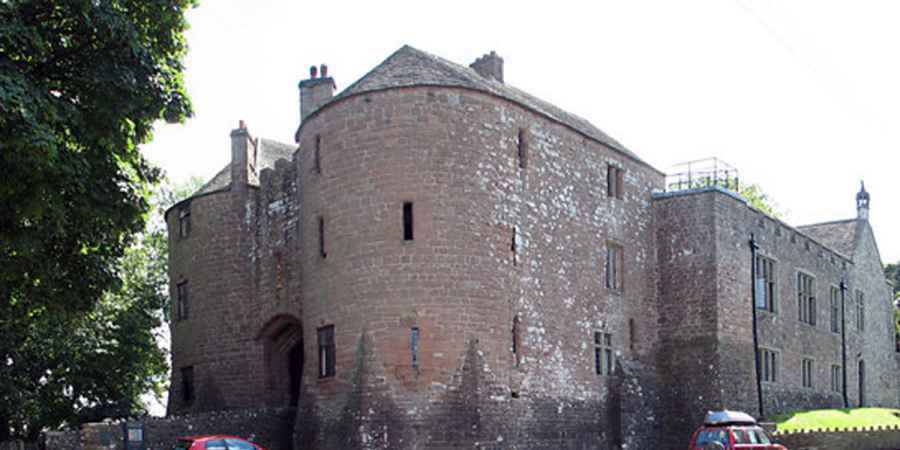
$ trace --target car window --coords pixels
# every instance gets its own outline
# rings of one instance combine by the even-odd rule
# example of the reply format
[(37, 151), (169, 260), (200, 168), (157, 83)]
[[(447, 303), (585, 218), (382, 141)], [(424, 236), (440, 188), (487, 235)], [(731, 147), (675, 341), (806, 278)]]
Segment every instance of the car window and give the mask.
[(210, 440), (205, 443), (205, 450), (227, 450), (226, 443), (222, 440)]
[(748, 431), (753, 438), (755, 439), (754, 443), (767, 444), (772, 444), (769, 438), (763, 429), (756, 427), (758, 428), (753, 428)]
[(770, 440), (763, 429), (756, 427), (748, 427), (744, 428), (735, 428), (733, 432), (736, 444), (771, 444)]
[(729, 445), (727, 432), (723, 429), (714, 429), (712, 430), (705, 430), (700, 432), (697, 437), (696, 446), (701, 446), (713, 442), (718, 442), (722, 444), (726, 447)]
[(224, 439), (228, 447), (228, 450), (255, 450), (255, 447), (251, 444), (247, 442), (240, 439), (228, 438), (230, 439)]
[(185, 450), (190, 449), (193, 443), (192, 441), (178, 440), (180, 441), (177, 441), (175, 446), (172, 450)]

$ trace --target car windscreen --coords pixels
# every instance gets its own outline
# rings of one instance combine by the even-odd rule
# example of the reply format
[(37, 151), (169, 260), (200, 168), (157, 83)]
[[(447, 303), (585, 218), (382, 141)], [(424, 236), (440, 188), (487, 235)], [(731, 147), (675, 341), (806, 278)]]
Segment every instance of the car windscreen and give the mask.
[(770, 444), (771, 442), (764, 430), (759, 427), (737, 427), (732, 430), (734, 436), (735, 444)]
[(727, 448), (729, 444), (727, 431), (724, 429), (711, 429), (709, 430), (704, 430), (699, 432), (695, 445), (699, 447), (714, 442), (718, 442)]
[(205, 450), (228, 450), (224, 440), (210, 440), (205, 443)]
[(185, 450), (190, 449), (193, 443), (192, 441), (183, 440), (179, 440), (173, 448), (173, 450)]

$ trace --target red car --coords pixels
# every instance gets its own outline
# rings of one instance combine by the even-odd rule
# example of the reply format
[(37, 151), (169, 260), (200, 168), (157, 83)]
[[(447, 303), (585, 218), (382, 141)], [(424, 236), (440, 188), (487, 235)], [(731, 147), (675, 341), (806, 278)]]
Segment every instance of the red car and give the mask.
[(179, 437), (173, 450), (267, 450), (262, 447), (239, 437), (226, 435), (207, 435), (203, 436)]
[(787, 450), (784, 446), (774, 443), (762, 428), (758, 426), (755, 419), (743, 412), (727, 411), (708, 412), (703, 425), (693, 433), (689, 450)]

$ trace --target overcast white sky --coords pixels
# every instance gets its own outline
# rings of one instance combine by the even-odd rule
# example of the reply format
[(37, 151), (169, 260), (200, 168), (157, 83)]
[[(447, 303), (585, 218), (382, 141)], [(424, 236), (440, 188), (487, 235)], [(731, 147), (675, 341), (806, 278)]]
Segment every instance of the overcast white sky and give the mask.
[(871, 219), (885, 263), (900, 261), (899, 157), (900, 139), (900, 1), (670, 0), (502, 2), (474, 1), (432, 2), (251, 1), (207, 0), (190, 13), (186, 83), (197, 113), (186, 125), (158, 125), (155, 140), (144, 151), (176, 181), (195, 174), (208, 179), (230, 160), (229, 131), (243, 118), (253, 134), (290, 143), (299, 121), (297, 81), (307, 76), (309, 65), (327, 63), (341, 91), (405, 43), (465, 65), (487, 51), (496, 50), (505, 60), (505, 81), (587, 119), (664, 172), (679, 162), (716, 155), (738, 168), (743, 178), (761, 184), (787, 213), (786, 222), (796, 225), (855, 217), (854, 196), (863, 178), (872, 197)]

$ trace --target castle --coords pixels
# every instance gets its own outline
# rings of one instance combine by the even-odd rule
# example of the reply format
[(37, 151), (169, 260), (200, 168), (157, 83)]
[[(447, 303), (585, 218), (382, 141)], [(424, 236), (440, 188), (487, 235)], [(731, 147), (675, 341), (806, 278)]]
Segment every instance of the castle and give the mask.
[(727, 185), (690, 183), (674, 189), (664, 174), (588, 122), (504, 83), (502, 58), (491, 52), (467, 68), (405, 45), (337, 96), (326, 66), (299, 83), (301, 121), (294, 146), (252, 137), (245, 123), (231, 132), (231, 163), (199, 191), (167, 211), (173, 315), (170, 414), (273, 407), (296, 408), (293, 447), (307, 449), (380, 448), (683, 448), (707, 410), (726, 407), (764, 415), (804, 408), (866, 405), (897, 405), (900, 400), (891, 297), (868, 218), (869, 193), (857, 194), (858, 218), (794, 228), (753, 208)]

